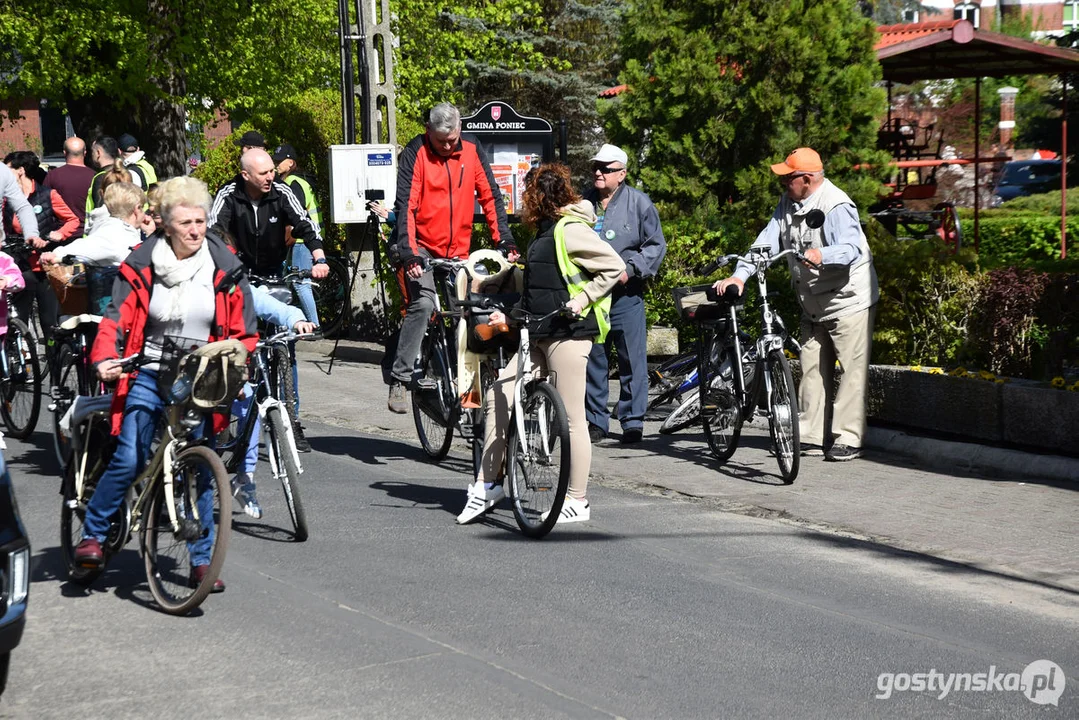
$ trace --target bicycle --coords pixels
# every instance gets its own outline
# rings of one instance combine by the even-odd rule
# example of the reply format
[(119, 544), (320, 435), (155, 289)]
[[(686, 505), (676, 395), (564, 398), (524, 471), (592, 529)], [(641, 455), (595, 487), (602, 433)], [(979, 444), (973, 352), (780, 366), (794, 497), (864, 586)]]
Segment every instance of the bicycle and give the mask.
[(274, 477), (281, 482), (296, 542), (303, 542), (309, 537), (308, 526), (299, 488), (299, 477), (303, 471), (288, 412), (284, 409), (286, 402), (275, 393), (270, 381), (275, 372), (273, 366), (279, 357), (277, 352), (282, 346), (287, 350), (288, 344), (297, 340), (318, 337), (314, 335), (296, 335), (287, 329), (259, 342), (253, 355), (250, 359), (251, 367), (250, 381), (254, 388), (251, 408), (243, 419), (217, 447), (229, 475), (237, 472), (250, 444), (257, 418), (267, 430), (267, 459)]
[(10, 436), (19, 439), (27, 439), (35, 429), (40, 411), (42, 388), (41, 366), (38, 355), (37, 342), (27, 326), (19, 316), (10, 293), (7, 293), (8, 328), (0, 348), (0, 416)]
[[(723, 463), (736, 451), (743, 423), (752, 420), (756, 413), (768, 418), (772, 447), (785, 485), (793, 483), (798, 474), (800, 451), (797, 399), (794, 382), (783, 347), (789, 339), (781, 318), (771, 310), (768, 300), (766, 271), (775, 262), (789, 254), (806, 263), (804, 256), (790, 248), (772, 256), (767, 250), (751, 249), (746, 256), (726, 255), (716, 261), (713, 267), (722, 267), (737, 259), (751, 265), (758, 281), (762, 329), (760, 336), (744, 349), (744, 334), (739, 330), (738, 315), (746, 296), (730, 289), (721, 299), (710, 286), (674, 289), (675, 303), (686, 318), (697, 322), (700, 331), (698, 341), (698, 370), (702, 395), (699, 403), (699, 415), (710, 450)], [(708, 302), (701, 302), (702, 293)]]
[(418, 363), (419, 380), (411, 394), (414, 421), (421, 446), (429, 458), (437, 462), (445, 458), (452, 443), (455, 429), (464, 439), (482, 443), (482, 421), (475, 412), (464, 413), (457, 385), (456, 368), (457, 349), (454, 323), (462, 317), (461, 309), (454, 309), (456, 290), (454, 283), (457, 271), (465, 267), (465, 260), (432, 258), (425, 263), (435, 274), (435, 309), (430, 319), (421, 347)]
[[(100, 395), (104, 390), (104, 384), (97, 378), (90, 360), (90, 354), (101, 316), (90, 312), (84, 312), (74, 315), (62, 316), (48, 343), (49, 349), (50, 402), (48, 409), (53, 412), (53, 434), (54, 448), (61, 472), (66, 465), (71, 443), (60, 427), (61, 420), (76, 397)], [(91, 269), (87, 269), (70, 277), (68, 284), (74, 286), (90, 277)], [(71, 256), (64, 256), (63, 263), (70, 264)]]
[[(290, 421), (293, 427), (299, 426), (299, 419), (296, 408), (296, 390), (292, 354), (288, 343), (282, 344), (278, 343), (273, 346), (274, 359), (268, 364), (271, 371), (269, 378), (273, 396), (281, 400), (287, 412)], [(310, 271), (292, 268), (280, 278), (264, 277), (249, 273), (249, 281), (253, 287), (264, 286), (271, 297), (285, 304), (291, 304), (293, 296), (293, 284), (297, 281), (310, 278)], [(273, 333), (286, 328), (270, 328)], [(316, 288), (318, 283), (311, 283)]]
[(319, 319), (319, 330), (324, 337), (331, 337), (342, 330), (349, 313), (351, 299), (349, 295), (350, 280), (347, 259), (328, 256), (326, 257), (329, 274), (316, 282), (312, 282), (312, 288)]
[[(110, 520), (110, 529), (102, 546), (106, 560), (121, 550), (135, 533), (139, 535), (139, 551), (143, 558), (148, 585), (156, 602), (167, 613), (180, 616), (197, 608), (212, 590), (224, 562), (231, 530), (231, 495), (225, 466), (199, 430), (205, 423), (207, 414), (220, 410), (198, 405), (192, 391), (199, 382), (200, 357), (175, 344), (166, 344), (166, 352), (160, 360), (138, 355), (120, 359), (125, 373), (152, 362), (159, 362), (158, 387), (166, 403), (160, 422), (160, 441), (146, 468), (136, 477), (119, 510)], [(73, 554), (81, 538), (87, 505), (110, 460), (116, 441), (110, 434), (112, 394), (88, 398), (78, 397), (64, 418), (73, 444), (61, 489), (61, 546), (71, 581), (88, 586), (104, 571), (105, 563), (96, 568), (77, 565)], [(210, 562), (203, 578), (192, 588), (188, 543), (211, 536), (215, 539)], [(241, 378), (228, 373), (224, 382), (220, 402), (230, 401), (238, 393)]]
[[(513, 391), (513, 409), (507, 434), (503, 471), (506, 495), (510, 499), (515, 519), (523, 534), (538, 539), (549, 533), (556, 523), (561, 512), (568, 488), (570, 469), (570, 444), (569, 425), (563, 400), (548, 378), (538, 376), (533, 367), (528, 327), (569, 311), (561, 308), (545, 315), (534, 315), (520, 308), (506, 309), (503, 304), (489, 298), (461, 302), (468, 308), (502, 310), (519, 333), (516, 355), (517, 368)], [(509, 324), (479, 333), (482, 339), (490, 340), (493, 334), (509, 332)]]

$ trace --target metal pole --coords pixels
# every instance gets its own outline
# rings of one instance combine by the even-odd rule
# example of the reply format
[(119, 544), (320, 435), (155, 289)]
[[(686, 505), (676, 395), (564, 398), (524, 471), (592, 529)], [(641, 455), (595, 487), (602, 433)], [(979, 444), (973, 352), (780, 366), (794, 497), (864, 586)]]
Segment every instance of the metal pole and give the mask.
[(1061, 160), (1062, 164), (1061, 207), (1061, 260), (1066, 259), (1066, 223), (1067, 209), (1066, 205), (1067, 199), (1067, 115), (1068, 111), (1067, 96), (1068, 74), (1062, 75), (1063, 87), (1062, 143)]
[(980, 100), (981, 80), (979, 76), (976, 80), (975, 89), (975, 105), (974, 166), (974, 248), (977, 253), (979, 244), (979, 226), (980, 194), (979, 179), (980, 135), (980, 121), (981, 117)]
[(351, 29), (349, 19), (348, 0), (338, 0), (341, 80), (342, 104), (342, 125), (343, 143), (348, 144), (355, 143), (355, 90), (353, 76), (352, 54), (350, 45)]
[(568, 153), (568, 127), (566, 118), (560, 118), (559, 123), (560, 153), (560, 160), (563, 164), (567, 163)]
[(360, 108), (361, 120), (360, 127), (361, 143), (371, 143), (371, 93), (370, 70), (368, 61), (365, 4), (365, 0), (356, 0), (358, 36), (357, 44), (358, 46), (357, 61), (359, 65), (359, 72), (361, 92), (360, 99)]

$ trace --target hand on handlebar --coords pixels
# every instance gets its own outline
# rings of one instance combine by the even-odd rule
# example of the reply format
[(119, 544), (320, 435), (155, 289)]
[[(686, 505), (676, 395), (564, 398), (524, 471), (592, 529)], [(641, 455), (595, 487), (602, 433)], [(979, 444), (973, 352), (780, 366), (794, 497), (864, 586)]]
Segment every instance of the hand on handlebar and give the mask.
[(33, 247), (38, 249), (46, 247), (48, 243), (47, 241), (39, 237), (29, 237), (31, 238), (26, 238), (26, 242)]
[(804, 260), (803, 265), (811, 268), (820, 269), (823, 261), (821, 251), (819, 248), (810, 248), (803, 253)]
[(744, 281), (736, 277), (732, 276), (725, 279), (717, 281), (713, 284), (713, 288), (719, 296), (724, 295), (728, 287), (735, 287), (739, 296), (743, 293), (744, 285)]
[(115, 359), (101, 361), (96, 368), (100, 379), (105, 382), (112, 382), (119, 378), (122, 372), (123, 364), (121, 360)]
[(293, 326), (293, 331), (298, 335), (310, 334), (315, 332), (316, 328), (315, 324), (307, 321), (299, 321)]
[(507, 321), (507, 316), (502, 310), (495, 310), (490, 313), (487, 325), (494, 325), (505, 324)]
[(329, 267), (327, 263), (314, 263), (310, 272), (313, 279), (319, 279), (327, 277), (329, 274)]
[(406, 274), (413, 279), (420, 279), (424, 273), (424, 268), (421, 262), (417, 257), (405, 263), (406, 270)]
[(580, 317), (584, 309), (584, 301), (582, 295), (578, 295), (578, 296), (568, 301), (565, 305), (566, 310), (575, 317)]

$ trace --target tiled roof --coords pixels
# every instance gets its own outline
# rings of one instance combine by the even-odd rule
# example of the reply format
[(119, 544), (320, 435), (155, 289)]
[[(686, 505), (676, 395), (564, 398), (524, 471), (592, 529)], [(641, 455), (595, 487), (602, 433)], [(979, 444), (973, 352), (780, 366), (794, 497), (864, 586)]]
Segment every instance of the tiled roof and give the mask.
[(940, 32), (950, 32), (959, 23), (967, 21), (958, 19), (917, 23), (879, 26), (877, 30), (880, 36), (873, 49), (877, 50), (899, 43)]

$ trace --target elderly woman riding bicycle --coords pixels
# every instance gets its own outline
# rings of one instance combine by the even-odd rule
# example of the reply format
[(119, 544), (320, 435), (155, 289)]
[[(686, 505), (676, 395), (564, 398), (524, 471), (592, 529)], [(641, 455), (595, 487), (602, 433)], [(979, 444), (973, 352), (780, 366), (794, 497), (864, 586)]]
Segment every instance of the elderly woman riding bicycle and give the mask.
[[(164, 225), (163, 235), (155, 235), (133, 251), (121, 265), (113, 296), (93, 346), (92, 359), (105, 382), (118, 381), (112, 407), (112, 433), (119, 436), (116, 449), (86, 509), (82, 541), (75, 550), (75, 562), (90, 568), (103, 562), (102, 543), (109, 528), (109, 520), (122, 503), (126, 491), (149, 458), (157, 422), (165, 403), (158, 389), (156, 364), (145, 365), (138, 373), (122, 375), (119, 358), (141, 353), (148, 358), (162, 358), (167, 336), (207, 342), (237, 338), (252, 352), (257, 342), (257, 328), (250, 290), (238, 259), (220, 238), (206, 232), (211, 197), (202, 181), (189, 177), (176, 177), (161, 184), (160, 210)], [(198, 502), (207, 535), (189, 543), (193, 583), (202, 579), (209, 564), (214, 540), (211, 519), (212, 485), (201, 486)], [(228, 418), (214, 416), (215, 430), (223, 429)], [(216, 593), (225, 589), (219, 579), (213, 588)]]

